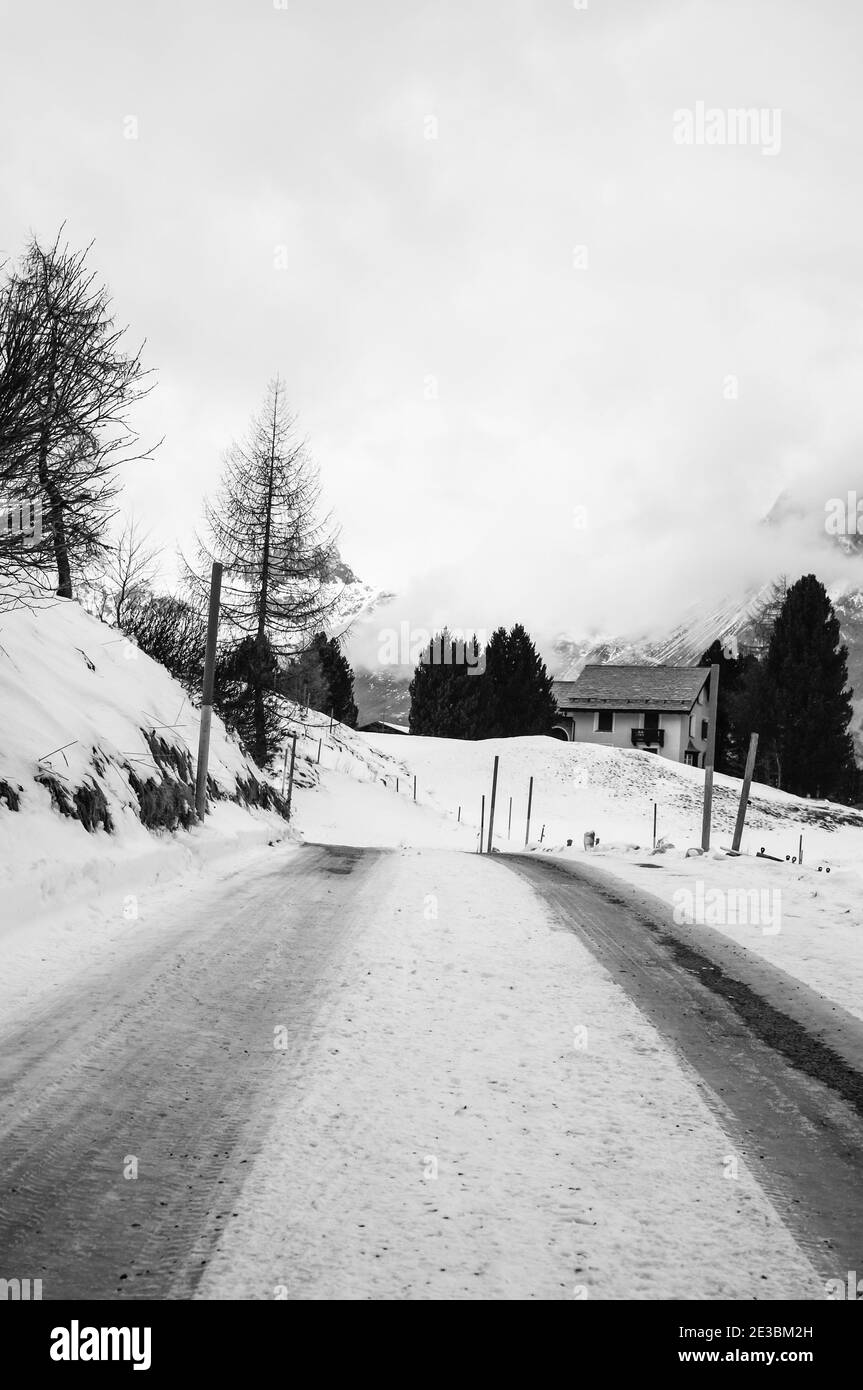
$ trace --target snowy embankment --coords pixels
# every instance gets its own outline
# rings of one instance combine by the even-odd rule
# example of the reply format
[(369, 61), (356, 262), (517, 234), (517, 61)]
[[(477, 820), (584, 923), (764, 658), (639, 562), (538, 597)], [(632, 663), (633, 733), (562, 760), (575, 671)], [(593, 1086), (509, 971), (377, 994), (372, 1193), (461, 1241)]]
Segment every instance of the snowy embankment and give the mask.
[[(379, 804), (387, 817), (379, 821), (372, 800), (359, 801), (354, 819), (363, 826), (361, 844), (434, 844), (431, 825), (412, 813), (413, 778), (416, 774), (418, 805), (439, 812), (438, 844), (473, 848), (477, 844), (483, 794), (486, 799), (486, 842), (494, 755), (500, 757), (494, 835), (494, 847), (501, 852), (524, 850), (529, 778), (534, 777), (529, 849), (591, 862), (655, 895), (695, 933), (714, 928), (859, 1017), (863, 1017), (863, 914), (860, 907), (863, 871), (863, 814), (841, 806), (801, 799), (759, 784), (753, 786), (739, 859), (722, 852), (731, 842), (740, 791), (738, 779), (715, 776), (711, 854), (686, 858), (687, 850), (700, 845), (704, 773), (637, 750), (618, 750), (541, 738), (502, 739), (479, 742), (355, 733), (338, 728), (340, 749), (322, 750), (322, 764), (377, 784)], [(327, 834), (320, 799), (307, 806), (300, 798), (298, 821), (310, 838), (338, 839), (337, 829)], [(583, 835), (588, 830), (599, 836), (598, 848), (585, 853)], [(653, 805), (657, 803), (657, 838), (665, 848), (653, 853)], [(785, 858), (797, 856), (802, 833), (804, 866)], [(782, 862), (757, 856), (762, 848)]]
[(135, 920), (141, 890), (205, 869), (212, 861), (285, 835), (285, 822), (274, 810), (274, 792), (218, 718), (213, 718), (209, 765), (211, 810), (204, 827), (194, 823), (193, 784), (200, 716), (180, 685), (162, 667), (72, 601), (53, 599), (0, 615), (0, 929), (10, 929), (44, 914), (62, 919), (62, 930), (108, 918)]

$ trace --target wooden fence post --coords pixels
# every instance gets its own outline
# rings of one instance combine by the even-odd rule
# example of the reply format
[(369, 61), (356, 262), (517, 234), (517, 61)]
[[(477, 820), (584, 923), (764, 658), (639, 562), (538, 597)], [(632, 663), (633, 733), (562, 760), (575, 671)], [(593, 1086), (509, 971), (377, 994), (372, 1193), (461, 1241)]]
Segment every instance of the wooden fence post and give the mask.
[(291, 816), (291, 811), (292, 795), (296, 749), (297, 735), (293, 733), (292, 742), (288, 793), (287, 808), (287, 818), (290, 822)]
[(745, 767), (740, 799), (732, 843), (733, 852), (739, 852), (740, 848), (751, 784), (753, 776), (759, 737), (758, 733), (753, 733), (750, 738), (750, 742)]
[(703, 851), (709, 850), (710, 846), (712, 802), (718, 701), (719, 667), (716, 663), (710, 667), (710, 689), (708, 743), (705, 755), (705, 776), (701, 847)]
[(493, 845), (493, 833), (496, 799), (499, 760), (499, 756), (495, 754), (493, 769), (493, 777), (492, 782), (488, 842), (487, 853), (491, 854)]
[(195, 805), (198, 818), (203, 821), (206, 809), (208, 764), (212, 710), (221, 582), (223, 566), (220, 562), (214, 561), (212, 566), (202, 699), (196, 779)]

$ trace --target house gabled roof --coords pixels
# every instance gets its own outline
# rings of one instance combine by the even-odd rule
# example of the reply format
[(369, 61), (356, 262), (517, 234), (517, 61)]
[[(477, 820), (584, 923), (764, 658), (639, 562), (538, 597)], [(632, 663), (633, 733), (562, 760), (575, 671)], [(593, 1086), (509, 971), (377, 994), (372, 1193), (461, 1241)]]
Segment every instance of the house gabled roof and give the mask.
[(644, 666), (622, 665), (586, 665), (575, 681), (553, 681), (553, 690), (559, 713), (582, 709), (628, 709), (689, 712), (710, 675), (710, 667), (682, 667), (655, 665)]

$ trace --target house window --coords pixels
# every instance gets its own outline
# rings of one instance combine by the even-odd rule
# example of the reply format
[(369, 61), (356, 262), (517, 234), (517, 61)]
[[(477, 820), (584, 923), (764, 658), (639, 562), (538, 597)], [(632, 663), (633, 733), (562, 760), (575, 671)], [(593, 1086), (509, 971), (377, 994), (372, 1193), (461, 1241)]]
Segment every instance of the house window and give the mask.
[(655, 711), (648, 711), (644, 713), (644, 724), (643, 726), (645, 730), (656, 731), (659, 729), (659, 713)]
[(709, 726), (707, 720), (701, 720), (701, 737), (705, 742), (708, 738), (708, 730)]
[(596, 732), (613, 732), (614, 726), (614, 712), (602, 710), (597, 712)]

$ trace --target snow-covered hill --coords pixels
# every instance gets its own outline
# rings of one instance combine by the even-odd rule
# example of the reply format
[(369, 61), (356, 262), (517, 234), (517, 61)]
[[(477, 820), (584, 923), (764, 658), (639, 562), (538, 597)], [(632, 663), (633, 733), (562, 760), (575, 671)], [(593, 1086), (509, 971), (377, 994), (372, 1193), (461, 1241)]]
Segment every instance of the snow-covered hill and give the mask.
[(131, 865), (145, 861), (156, 877), (199, 853), (222, 853), (234, 843), (271, 838), (285, 831), (277, 794), (217, 716), (213, 717), (209, 765), (211, 810), (204, 828), (195, 823), (193, 787), (200, 716), (183, 689), (167, 671), (73, 601), (52, 598), (0, 615), (0, 913), (7, 923), (46, 904), (62, 907), (78, 889), (91, 894), (109, 882), (131, 883), (137, 876)]

